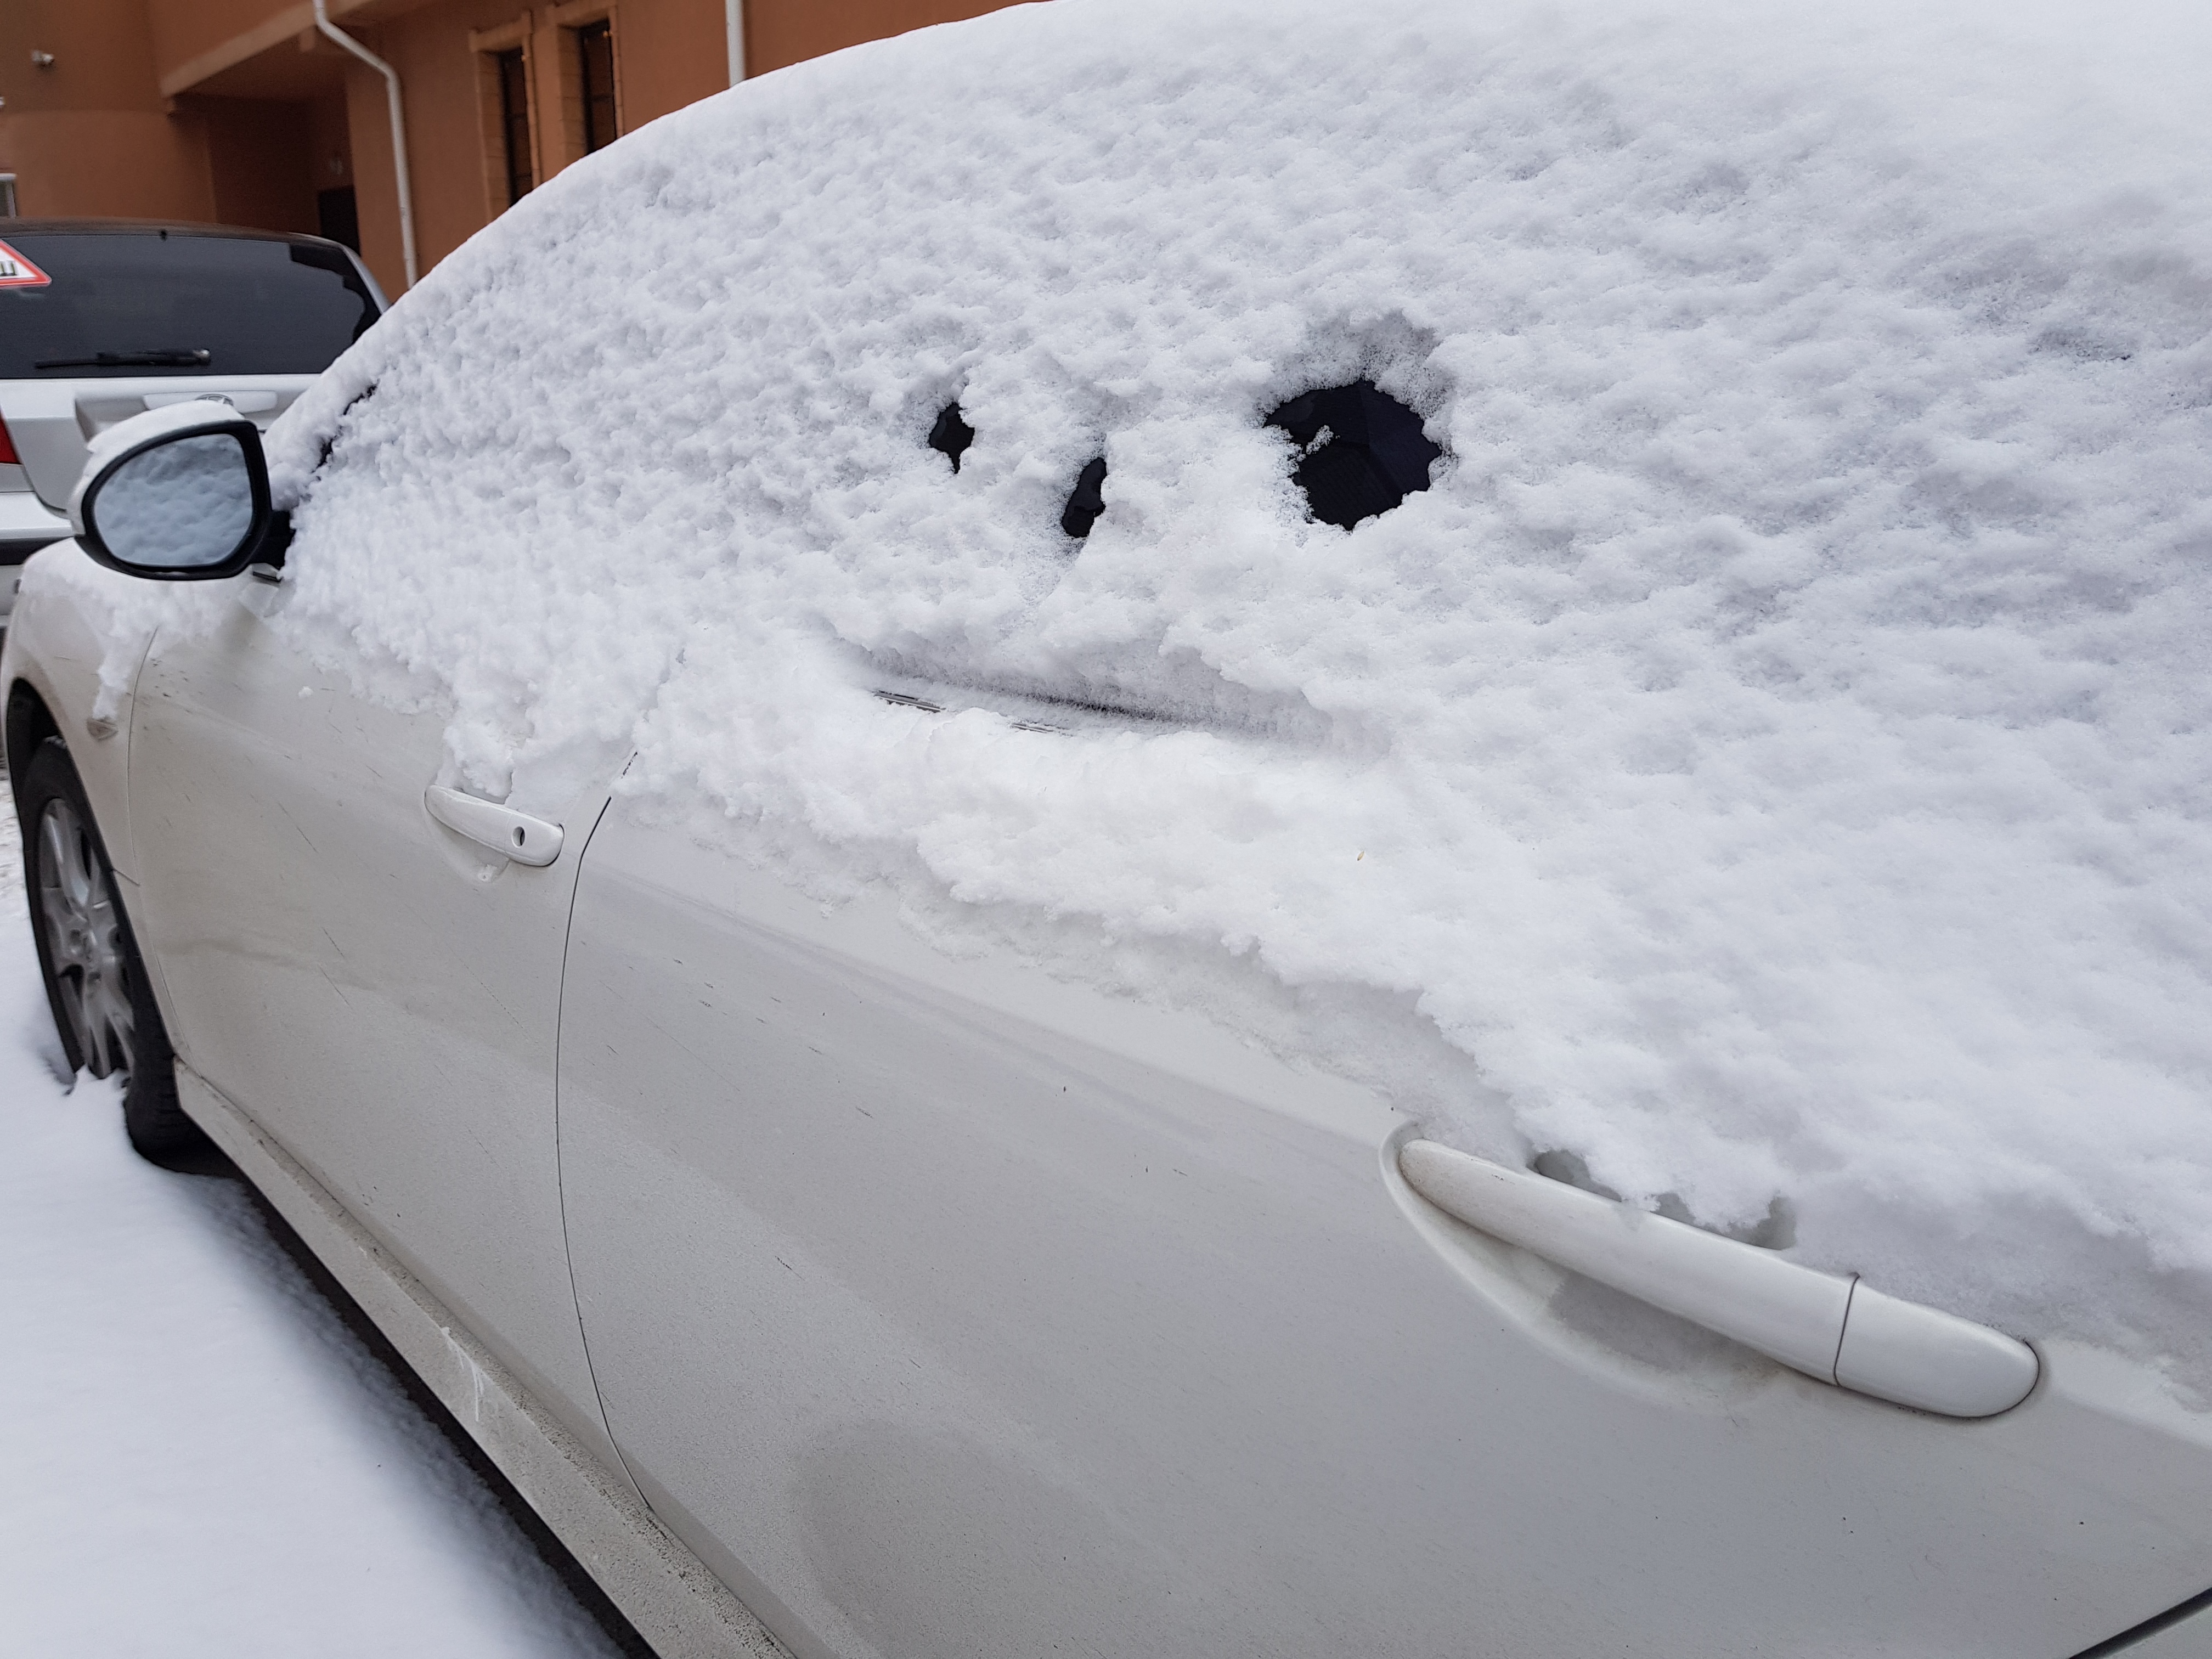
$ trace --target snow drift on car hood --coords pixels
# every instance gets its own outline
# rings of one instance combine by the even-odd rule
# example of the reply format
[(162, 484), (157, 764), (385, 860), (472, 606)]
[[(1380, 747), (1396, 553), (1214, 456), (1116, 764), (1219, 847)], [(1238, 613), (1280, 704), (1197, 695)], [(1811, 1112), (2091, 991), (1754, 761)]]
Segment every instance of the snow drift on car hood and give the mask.
[[(277, 626), (445, 689), (454, 764), (477, 787), (542, 804), (635, 744), (628, 788), (670, 800), (702, 789), (753, 854), (907, 885), (916, 909), (1029, 919), (1061, 969), (1146, 978), (1382, 1085), (1441, 1133), (1502, 1158), (1570, 1150), (1612, 1188), (1725, 1224), (1794, 1204), (1801, 1255), (2033, 1335), (2072, 1333), (2191, 1351), (2212, 1265), (2212, 232), (2202, 8), (1635, 8), (1060, 0), (787, 70), (665, 118), (564, 172), (436, 269), (280, 423), (273, 462), (301, 530)], [(1430, 489), (1348, 532), (1308, 518), (1291, 441), (1264, 417), (1293, 394), (1368, 379), (1417, 411), (1443, 451)], [(1091, 459), (1105, 459), (1104, 510), (1085, 540), (1060, 520)], [(929, 436), (952, 404), (975, 434), (957, 470)]]

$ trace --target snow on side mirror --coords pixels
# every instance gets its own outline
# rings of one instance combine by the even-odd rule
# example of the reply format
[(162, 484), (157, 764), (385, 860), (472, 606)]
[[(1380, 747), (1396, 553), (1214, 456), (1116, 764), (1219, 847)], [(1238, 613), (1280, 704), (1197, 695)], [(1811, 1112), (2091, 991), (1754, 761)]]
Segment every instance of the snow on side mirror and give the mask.
[(279, 563), (289, 515), (272, 513), (267, 470), (257, 429), (225, 405), (210, 402), (173, 406), (112, 428), (90, 459), (70, 504), (70, 519), (80, 544), (95, 562), (125, 574), (164, 580), (214, 580), (234, 575), (253, 562)]

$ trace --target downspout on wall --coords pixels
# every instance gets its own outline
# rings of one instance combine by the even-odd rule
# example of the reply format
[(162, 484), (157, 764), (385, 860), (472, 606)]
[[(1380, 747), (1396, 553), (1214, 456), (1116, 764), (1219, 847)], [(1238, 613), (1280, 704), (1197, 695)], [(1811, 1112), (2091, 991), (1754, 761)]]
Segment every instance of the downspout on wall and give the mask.
[[(405, 285), (411, 289), (419, 277), (411, 197), (411, 182), (404, 135), (400, 81), (396, 69), (358, 41), (337, 27), (327, 16), (326, 0), (313, 0), (314, 17), (318, 31), (379, 72), (386, 80), (394, 160)], [(733, 15), (742, 0), (725, 0)]]
[(725, 0), (726, 43), (729, 84), (733, 87), (745, 78), (744, 27), (744, 0)]

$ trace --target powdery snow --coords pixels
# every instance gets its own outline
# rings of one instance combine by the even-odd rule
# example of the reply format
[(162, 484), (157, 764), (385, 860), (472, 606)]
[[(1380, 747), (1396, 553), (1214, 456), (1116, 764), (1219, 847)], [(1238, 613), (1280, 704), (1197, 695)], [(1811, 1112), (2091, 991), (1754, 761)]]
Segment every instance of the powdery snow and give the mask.
[[(929, 926), (1018, 935), (1060, 970), (1199, 998), (1265, 1037), (1377, 1081), (1438, 1132), (1495, 1157), (1571, 1150), (1610, 1186), (1726, 1224), (1795, 1205), (1799, 1256), (2023, 1332), (2143, 1343), (2201, 1361), (2212, 1243), (2212, 210), (2208, 11), (2199, 4), (1509, 5), (1058, 0), (784, 70), (659, 122), (563, 173), (440, 267), (285, 416), (271, 453), (301, 532), (275, 623), (328, 657), (451, 697), (453, 763), (476, 787), (542, 805), (640, 750), (624, 787), (675, 804), (703, 791), (732, 842), (823, 884), (897, 880)], [(1291, 394), (1365, 374), (1419, 410), (1446, 453), (1431, 490), (1349, 532), (1306, 521), (1269, 409)], [(1069, 487), (1093, 454), (1109, 458), (1105, 514), (1082, 544), (1057, 528)], [(956, 397), (976, 435), (957, 475), (924, 439)], [(1034, 695), (1121, 708), (1059, 720)]]
[(56, 1078), (61, 1062), (23, 911), (21, 860), (12, 817), (0, 806), (0, 1316), (9, 1334), (0, 1372), (0, 1463), (9, 1473), (0, 1516), (0, 1650), (46, 1658), (391, 1659), (391, 1656), (611, 1659), (615, 1650), (453, 1450), (276, 1247), (235, 1182), (162, 1172), (128, 1149), (114, 1088), (83, 1079), (69, 1093)]

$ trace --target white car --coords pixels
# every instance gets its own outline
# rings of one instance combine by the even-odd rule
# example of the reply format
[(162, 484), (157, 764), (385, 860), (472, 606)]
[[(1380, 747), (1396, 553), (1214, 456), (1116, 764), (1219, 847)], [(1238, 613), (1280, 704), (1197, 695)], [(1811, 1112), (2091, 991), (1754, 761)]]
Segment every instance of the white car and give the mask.
[(2044, 27), (1968, 8), (1860, 23), (1753, 8), (1704, 21), (1575, 6), (1510, 19), (1440, 5), (1062, 3), (909, 36), (746, 84), (587, 157), (441, 264), (270, 431), (208, 402), (153, 409), (99, 434), (70, 508), (76, 538), (33, 558), (0, 669), (38, 948), (71, 1060), (127, 1073), (131, 1138), (170, 1162), (210, 1139), (258, 1185), (660, 1651), (822, 1656), (1976, 1656), (2212, 1655), (2212, 1416), (2207, 1416), (2204, 684), (2205, 290), (2193, 22)]
[(264, 430), (320, 372), (382, 314), (386, 302), (368, 269), (349, 249), (319, 238), (204, 225), (97, 219), (20, 219), (0, 223), (0, 622), (12, 605), (19, 568), (31, 553), (70, 534), (65, 510), (92, 437), (147, 410), (197, 398), (219, 398)]

